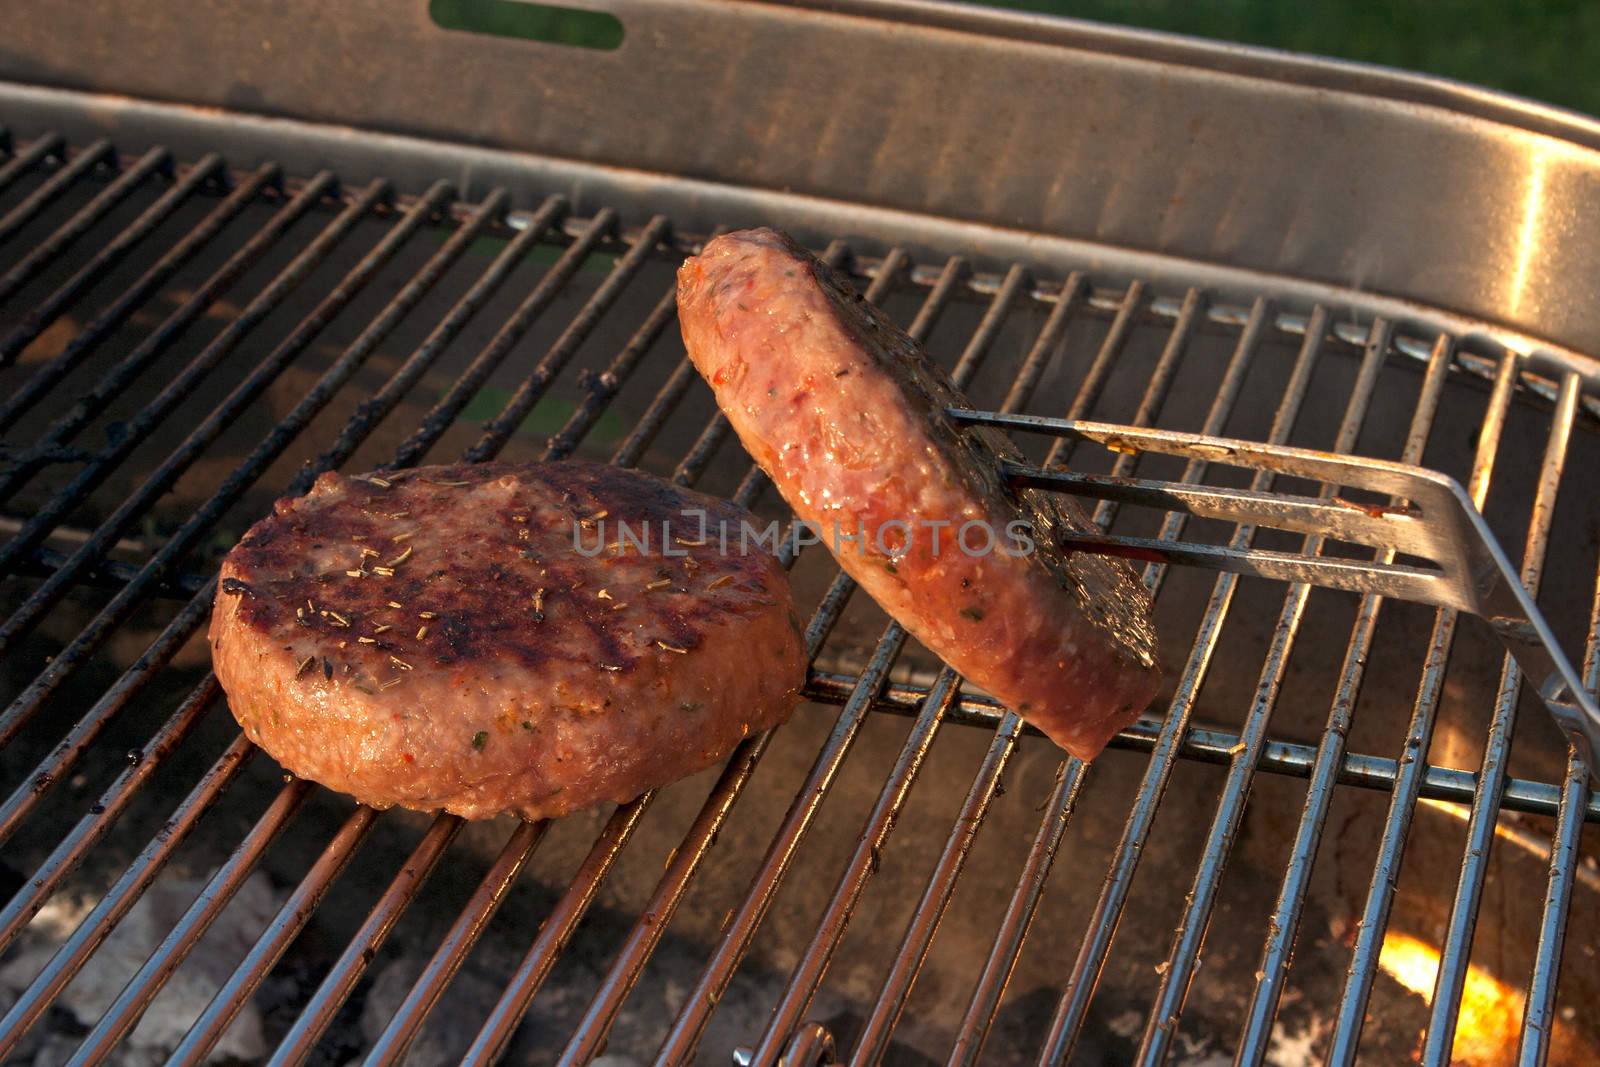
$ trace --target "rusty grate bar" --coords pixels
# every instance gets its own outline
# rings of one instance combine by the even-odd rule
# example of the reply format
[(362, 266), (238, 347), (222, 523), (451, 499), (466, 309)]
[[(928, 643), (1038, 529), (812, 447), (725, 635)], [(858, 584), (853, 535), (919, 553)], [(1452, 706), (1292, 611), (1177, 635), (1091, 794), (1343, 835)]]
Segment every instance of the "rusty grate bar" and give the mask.
[[(0, 802), (0, 838), (16, 833), (109, 726), (160, 678), (209, 613), (211, 579), (182, 568), (227, 511), (308, 428), (479, 236), (507, 238), (421, 342), (355, 410), (288, 490), (303, 492), (316, 472), (346, 463), (538, 249), (562, 249), (395, 450), (391, 466), (419, 464), (600, 252), (617, 256), (465, 453), (473, 461), (497, 456), (653, 263), (695, 246), (659, 215), (631, 229), (609, 208), (578, 218), (556, 197), (510, 219), (503, 192), (464, 206), (444, 184), (394, 205), (384, 182), (346, 191), (330, 173), (283, 184), (271, 163), (238, 175), (213, 155), (185, 167), (159, 147), (127, 161), (106, 141), (75, 151), (48, 134), (0, 164), (0, 187), (53, 162), (56, 169), (0, 220), (3, 235), (29, 227), (46, 234), (0, 273), (1, 301), (106, 228), (113, 210), (154, 179), (166, 186), (0, 339), (2, 367), (75, 309), (119, 262), (152, 262), (0, 405), (0, 429), (54, 397), (58, 388), (253, 205), (272, 210), (174, 310), (0, 470), (0, 498), (68, 463), (82, 467), (34, 508), (0, 551), (0, 567), (33, 582), (27, 598), (0, 626), (0, 647), (11, 649), (73, 588), (107, 586), (116, 593), (0, 714), (0, 745), (15, 740), (142, 604), (176, 594), (182, 603), (162, 633)], [(1268, 729), (1306, 603), (1305, 589), (1288, 590), (1244, 725), (1236, 733), (1193, 726), (1190, 717), (1234, 599), (1236, 577), (1218, 576), (1166, 720), (1142, 720), (1115, 743), (1151, 755), (1039, 1058), (1062, 1062), (1077, 1041), (1168, 781), (1180, 758), (1229, 767), (1179, 928), (1171, 943), (1138, 1051), (1144, 1064), (1166, 1060), (1257, 770), (1309, 780), (1238, 1048), (1239, 1062), (1261, 1062), (1283, 988), (1310, 874), (1336, 785), (1354, 783), (1394, 794), (1329, 1053), (1331, 1063), (1353, 1060), (1416, 800), (1425, 795), (1472, 803), (1469, 837), (1426, 1048), (1433, 1063), (1447, 1058), (1496, 819), (1509, 809), (1554, 816), (1548, 885), (1523, 1026), (1522, 1063), (1546, 1057), (1581, 830), (1600, 810), (1575, 756), (1559, 784), (1511, 778), (1506, 767), (1517, 679), (1507, 671), (1481, 776), (1424, 762), (1454, 631), (1454, 613), (1438, 612), (1406, 748), (1399, 759), (1348, 753), (1344, 746), (1380, 604), (1370, 597), (1358, 609), (1327, 724), (1316, 746), (1273, 740)], [(1524, 576), (1536, 580), (1574, 421), (1596, 407), (1572, 375), (1558, 382), (1529, 375), (1513, 356), (1485, 357), (1444, 336), (1421, 339), (1394, 323), (1334, 321), (1333, 309), (1222, 305), (1197, 288), (1169, 297), (1136, 280), (1108, 289), (1079, 272), (1052, 286), (1018, 263), (1000, 275), (975, 274), (960, 256), (925, 265), (893, 247), (880, 259), (854, 259), (874, 301), (920, 292), (910, 331), (925, 338), (957, 300), (986, 301), (952, 373), (973, 382), (1006, 324), (1026, 306), (1047, 311), (999, 406), (1021, 412), (1083, 318), (1109, 319), (1064, 417), (1081, 420), (1097, 406), (1135, 331), (1160, 323), (1167, 335), (1130, 422), (1158, 426), (1185, 360), (1202, 330), (1225, 330), (1234, 341), (1201, 433), (1221, 433), (1266, 338), (1300, 340), (1269, 438), (1289, 438), (1325, 349), (1358, 343), (1362, 359), (1333, 448), (1352, 452), (1381, 368), (1394, 359), (1428, 359), (1404, 454), (1419, 457), (1448, 380), (1466, 376), (1494, 383), (1471, 484), (1481, 504), (1515, 392), (1555, 402)], [(837, 1054), (860, 1065), (883, 1059), (1010, 759), (1029, 730), (945, 671), (927, 688), (892, 681), (906, 635), (891, 624), (854, 674), (814, 669), (807, 695), (843, 708), (656, 1054), (664, 1064), (692, 1057), (721, 996), (744, 962), (870, 711), (887, 709), (915, 719), (895, 761), (861, 815), (857, 839), (746, 1058), (754, 1063), (834, 1054), (832, 1034), (805, 1019), (926, 759), (948, 722), (980, 724), (993, 734), (886, 968), (860, 1037)], [(111, 558), (119, 540), (224, 432), (426, 228), (444, 226), (447, 236), (217, 489), (140, 565)], [(613, 957), (576, 1031), (557, 1040), (568, 1064), (597, 1055), (774, 737), (751, 737), (729, 758)], [(97, 486), (131, 466), (134, 452), (208, 374), (225, 364), (340, 246), (371, 220), (382, 233), (221, 402), (66, 555), (45, 544)], [(0, 1020), (0, 1056), (35, 1024), (238, 777), (254, 750), (241, 736), (222, 753)], [(15, 939), (220, 704), (214, 678), (193, 686), (0, 912), (0, 947)], [(293, 781), (278, 790), (199, 896), (87, 1036), (72, 1062), (93, 1062), (122, 1040), (290, 823), (313, 787)], [(951, 1063), (977, 1060), (1080, 801), (1096, 784), (1092, 768), (1064, 758), (954, 1037)], [(489, 1064), (500, 1057), (652, 806), (650, 794), (612, 812), (482, 1022), (465, 1061)], [(334, 833), (172, 1055), (172, 1063), (200, 1063), (305, 927), (382, 816), (358, 806)], [(423, 833), (291, 1024), (271, 1062), (304, 1063), (455, 840), (461, 821), (441, 816)], [(400, 1060), (519, 878), (534, 862), (547, 827), (533, 822), (513, 829), (368, 1056), (376, 1064)], [(78, 448), (76, 440), (257, 263), (288, 250), (287, 264), (132, 418), (128, 435), (104, 447)], [(546, 457), (570, 455), (666, 337), (675, 317), (672, 289), (649, 297), (642, 319), (599, 372), (581, 373), (579, 403), (545, 445)], [(613, 454), (614, 463), (638, 464), (698, 382), (680, 358)], [(729, 445), (727, 420), (714, 413), (675, 466), (679, 482), (695, 484)], [(814, 660), (847, 609), (854, 583), (838, 575), (818, 603), (805, 635)], [(149, 250), (159, 229), (203, 197), (210, 208), (162, 255)], [(754, 505), (768, 483), (750, 466), (733, 496)], [(1586, 682), (1600, 674), (1600, 621), (1592, 622)], [(1159, 595), (1169, 571), (1151, 563), (1144, 580)], [(51, 206), (94, 183), (70, 215)], [(1117, 455), (1112, 474), (1133, 475), (1139, 457)], [(1109, 528), (1118, 509), (1104, 500), (1094, 518)], [(1176, 536), (1187, 516), (1169, 514), (1161, 536)], [(1068, 461), (1073, 443), (1059, 438), (1049, 459)], [(1182, 480), (1201, 481), (1207, 466), (1193, 461)], [(844, 264), (851, 251), (836, 241), (827, 257)], [(293, 237), (313, 217), (316, 234)]]

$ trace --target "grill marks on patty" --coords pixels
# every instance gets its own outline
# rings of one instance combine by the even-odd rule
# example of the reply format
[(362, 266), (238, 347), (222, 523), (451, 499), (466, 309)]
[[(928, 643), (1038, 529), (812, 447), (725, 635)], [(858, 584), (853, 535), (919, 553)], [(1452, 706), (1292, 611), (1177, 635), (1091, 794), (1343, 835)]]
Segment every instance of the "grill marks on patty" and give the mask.
[[(746, 599), (769, 594), (765, 560), (734, 555), (717, 559), (714, 567), (693, 555), (659, 555), (659, 531), (684, 528), (684, 497), (634, 475), (611, 477), (611, 469), (581, 464), (560, 465), (547, 475), (548, 499), (531, 500), (504, 464), (455, 466), (381, 475), (387, 487), (359, 478), (320, 483), (331, 496), (321, 507), (279, 506), (276, 522), (252, 529), (230, 556), (241, 572), (256, 575), (255, 586), (229, 577), (222, 592), (241, 594), (240, 619), (263, 633), (293, 624), (312, 634), (337, 671), (381, 683), (404, 673), (392, 660), (398, 656), (411, 666), (470, 669), (485, 662), (539, 671), (553, 661), (629, 670), (664, 644), (694, 649), (705, 623), (735, 617)], [(619, 516), (634, 532), (645, 526), (653, 539), (648, 557), (614, 536)], [(592, 547), (602, 532), (610, 542), (592, 560), (574, 550), (575, 537)], [(463, 510), (475, 516), (470, 529), (459, 528)]]
[[(448, 810), (468, 817), (556, 815), (601, 801), (622, 802), (725, 757), (737, 740), (786, 720), (797, 702), (806, 660), (786, 577), (770, 554), (723, 553), (684, 512), (703, 511), (706, 523), (738, 525), (750, 516), (727, 504), (632, 471), (567, 460), (562, 463), (458, 465), (358, 477), (324, 474), (306, 497), (282, 500), (225, 558), (211, 629), (213, 664), (235, 715), (251, 737), (290, 770), (376, 805)], [(627, 522), (634, 540), (618, 536), (617, 522)]]

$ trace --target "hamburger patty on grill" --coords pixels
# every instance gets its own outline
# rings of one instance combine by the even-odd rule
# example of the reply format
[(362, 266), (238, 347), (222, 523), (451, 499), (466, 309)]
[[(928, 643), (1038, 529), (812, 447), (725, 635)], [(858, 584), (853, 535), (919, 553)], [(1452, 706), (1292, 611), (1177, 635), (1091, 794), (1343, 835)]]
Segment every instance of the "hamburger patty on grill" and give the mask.
[(511, 813), (528, 818), (550, 817), (603, 801), (623, 801), (712, 764), (746, 735), (782, 723), (795, 707), (806, 666), (786, 575), (769, 554), (720, 553), (716, 542), (698, 543), (696, 509), (737, 526), (744, 511), (637, 472), (576, 461), (554, 463), (455, 465), (351, 477), (325, 472), (306, 497), (278, 500), (274, 514), (255, 525), (225, 559), (210, 631), (214, 669), (249, 737), (290, 770), (378, 807), (441, 808), (473, 819)]
[(1160, 685), (1149, 597), (1127, 564), (1056, 548), (1056, 532), (1090, 527), (1073, 501), (1036, 490), (1011, 487), (998, 475), (1002, 459), (1021, 460), (1015, 445), (994, 430), (957, 426), (945, 415), (945, 407), (967, 403), (911, 339), (806, 251), (772, 230), (748, 230), (717, 237), (679, 269), (679, 318), (688, 353), (746, 447), (800, 517), (813, 523), (844, 569), (913, 635), (966, 677), (1008, 705), (1074, 755), (1090, 759), (1149, 703)]

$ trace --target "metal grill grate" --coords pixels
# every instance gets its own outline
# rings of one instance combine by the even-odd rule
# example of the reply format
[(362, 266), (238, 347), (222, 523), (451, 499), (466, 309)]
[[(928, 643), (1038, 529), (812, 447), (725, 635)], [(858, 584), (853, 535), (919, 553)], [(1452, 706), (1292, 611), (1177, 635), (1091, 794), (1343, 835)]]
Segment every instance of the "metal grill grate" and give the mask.
[[(1540, 709), (1519, 717), (1519, 679), (1490, 635), (1444, 611), (1151, 564), (1146, 570), (1173, 676), (1164, 718), (1142, 720), (1092, 767), (1067, 758), (940, 668), (814, 550), (785, 556), (810, 615), (813, 701), (788, 728), (746, 741), (722, 768), (601, 815), (510, 827), (372, 811), (273, 771), (232, 726), (198, 649), (217, 558), (276, 494), (304, 492), (316, 471), (455, 458), (610, 456), (770, 511), (779, 504), (729, 436), (676, 340), (670, 272), (694, 240), (660, 216), (631, 227), (610, 209), (577, 218), (558, 197), (520, 212), (501, 191), (464, 205), (443, 182), (414, 198), (261, 168), (236, 173), (215, 155), (182, 165), (159, 147), (136, 158), (47, 135), (12, 148), (0, 172), (0, 350), (5, 599), (0, 834), (17, 885), (0, 914), (0, 941), (34, 962), (0, 1023), (0, 1054), (17, 1049), (85, 969), (125, 967), (72, 1062), (100, 1059), (124, 1040), (259, 868), (284, 884), (269, 922), (239, 951), (171, 1058), (200, 1063), (250, 1002), (268, 1001), (272, 1063), (396, 1061), (445, 1016), (471, 1016), (465, 1059), (585, 1062), (607, 1048), (664, 1063), (740, 1055), (758, 1062), (926, 1057), (1158, 1062), (1225, 1051), (1242, 1063), (1280, 1062), (1296, 1040), (1338, 1064), (1405, 1055), (1423, 1025), (1428, 1063), (1497, 1039), (1531, 1063), (1600, 1048), (1593, 1022), (1560, 1014), (1595, 991), (1581, 836), (1600, 805)], [(1335, 306), (1277, 306), (1269, 293), (1156, 292), (1138, 279), (975, 273), (957, 252), (934, 264), (834, 243), (829, 249), (990, 409), (1173, 427), (1427, 463), (1466, 479), (1570, 648), (1583, 644), (1586, 684), (1600, 677), (1593, 543), (1596, 400), (1574, 374), (1552, 381), (1489, 342)], [(188, 874), (204, 881), (140, 959), (96, 953), (152, 885)], [(1043, 459), (1124, 475), (1227, 477), (1160, 457), (1090, 454), (1061, 439)], [(352, 1045), (354, 1003), (378, 1003), (373, 972), (403, 957), (421, 964), (366, 1042)], [(1384, 957), (1403, 932), (1437, 948), (1430, 998), (1417, 998)], [(1471, 1001), (1485, 973), (1523, 1010), (1488, 1037)], [(1176, 536), (1184, 516), (1125, 513), (1102, 501), (1095, 521), (1130, 533)], [(1198, 520), (1189, 534), (1243, 547), (1255, 532)], [(452, 987), (479, 992), (444, 1011)]]

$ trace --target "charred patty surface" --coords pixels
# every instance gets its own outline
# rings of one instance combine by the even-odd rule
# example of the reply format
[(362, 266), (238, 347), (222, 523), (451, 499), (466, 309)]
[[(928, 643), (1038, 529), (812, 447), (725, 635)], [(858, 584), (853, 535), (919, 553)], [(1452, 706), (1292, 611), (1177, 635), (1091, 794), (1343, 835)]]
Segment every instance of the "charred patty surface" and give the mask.
[(742, 441), (799, 516), (812, 522), (847, 572), (920, 641), (1074, 754), (1089, 759), (1140, 713), (1159, 689), (1159, 673), (1148, 597), (1129, 567), (1117, 561), (1059, 550), (1055, 538), (1066, 528), (1086, 529), (1088, 521), (1070, 500), (1006, 484), (998, 475), (1002, 459), (1022, 459), (1014, 445), (994, 430), (956, 426), (944, 408), (965, 403), (939, 368), (899, 329), (805, 250), (772, 230), (749, 230), (717, 237), (679, 269), (679, 319), (688, 352)]
[(273, 515), (255, 525), (225, 559), (210, 634), (215, 671), (246, 734), (290, 770), (376, 806), (450, 811), (468, 817), (549, 817), (606, 800), (619, 802), (710, 765), (746, 735), (782, 723), (797, 703), (806, 665), (786, 576), (769, 554), (728, 552), (696, 536), (700, 522), (739, 524), (741, 510), (637, 472), (576, 461), (554, 463), (455, 465), (360, 476), (324, 473), (307, 496), (280, 500)]

